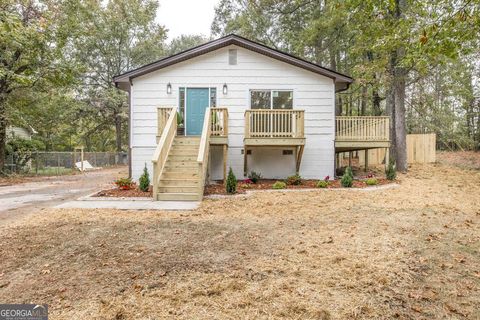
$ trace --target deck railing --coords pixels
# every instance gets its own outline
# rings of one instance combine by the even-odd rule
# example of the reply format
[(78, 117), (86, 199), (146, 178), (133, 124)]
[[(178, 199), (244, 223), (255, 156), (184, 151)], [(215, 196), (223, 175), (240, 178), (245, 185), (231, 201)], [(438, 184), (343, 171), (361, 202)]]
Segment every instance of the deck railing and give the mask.
[(228, 136), (228, 109), (226, 108), (210, 108), (211, 112), (211, 135), (214, 136), (224, 136), (222, 137)]
[(201, 180), (199, 186), (199, 194), (200, 198), (202, 197), (207, 176), (208, 161), (209, 153), (211, 130), (212, 113), (208, 107), (205, 113), (203, 126), (202, 133), (200, 140), (199, 150), (197, 158), (199, 176)]
[[(156, 201), (157, 197), (158, 189), (157, 187), (161, 176), (164, 169), (167, 158), (175, 136), (177, 131), (177, 116), (176, 107), (172, 107), (168, 108), (158, 108), (159, 117), (159, 121), (158, 126), (161, 127), (161, 119), (163, 122), (163, 118), (160, 115), (160, 113), (168, 113), (168, 117), (164, 124), (162, 131), (160, 133), (160, 138), (157, 145), (156, 149), (152, 158), (153, 166), (153, 197)], [(169, 109), (168, 111), (165, 109)]]
[(173, 109), (171, 106), (169, 107), (158, 107), (157, 110), (157, 136), (159, 137), (161, 136), (169, 117), (170, 113)]
[(336, 141), (389, 141), (389, 116), (336, 116)]
[(262, 109), (256, 110), (251, 110), (245, 111), (245, 138), (304, 138), (304, 110), (266, 110)]

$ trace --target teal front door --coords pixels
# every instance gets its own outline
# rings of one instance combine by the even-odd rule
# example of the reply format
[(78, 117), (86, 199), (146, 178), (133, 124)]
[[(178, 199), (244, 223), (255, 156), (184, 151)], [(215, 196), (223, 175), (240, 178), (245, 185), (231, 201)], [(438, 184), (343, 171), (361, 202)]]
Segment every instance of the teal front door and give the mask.
[(186, 101), (186, 135), (191, 135), (196, 136), (201, 135), (205, 113), (206, 108), (208, 108), (209, 104), (209, 88), (187, 88)]

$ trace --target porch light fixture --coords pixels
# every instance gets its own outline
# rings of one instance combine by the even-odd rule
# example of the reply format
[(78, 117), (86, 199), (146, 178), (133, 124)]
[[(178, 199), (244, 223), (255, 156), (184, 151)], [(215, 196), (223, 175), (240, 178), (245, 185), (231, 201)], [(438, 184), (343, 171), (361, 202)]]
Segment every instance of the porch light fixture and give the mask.
[(171, 83), (168, 83), (167, 86), (167, 94), (171, 94), (172, 90), (172, 88)]
[(228, 88), (226, 82), (223, 86), (223, 93), (225, 96), (228, 92)]

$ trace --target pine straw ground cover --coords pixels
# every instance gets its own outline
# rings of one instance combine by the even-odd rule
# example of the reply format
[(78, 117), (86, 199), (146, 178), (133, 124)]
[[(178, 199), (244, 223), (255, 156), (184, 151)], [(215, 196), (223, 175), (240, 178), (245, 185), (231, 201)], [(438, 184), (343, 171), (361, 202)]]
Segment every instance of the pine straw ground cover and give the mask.
[[(238, 181), (237, 190), (236, 194), (244, 194), (248, 191), (259, 190), (273, 190), (273, 184), (277, 181), (285, 181), (280, 179), (277, 180), (273, 179), (260, 179), (256, 184), (250, 183), (246, 183), (241, 180)], [(222, 181), (218, 180), (214, 184), (210, 184), (205, 187), (204, 195), (227, 195), (226, 188)], [(286, 189), (313, 189), (317, 188), (317, 184), (319, 180), (312, 180), (304, 179), (300, 185), (286, 185)], [(365, 180), (354, 180), (352, 187), (355, 188), (366, 188), (371, 187), (366, 184)], [(343, 188), (341, 185), (340, 179), (329, 181), (327, 188)], [(392, 182), (384, 178), (376, 178), (378, 182), (377, 185), (381, 185), (392, 184)]]
[(319, 190), (311, 192), (258, 193), (248, 197), (205, 200), (195, 212), (149, 212), (106, 210), (47, 210), (0, 231), (0, 301), (11, 303), (49, 303), (50, 319), (151, 319), (168, 318), (191, 319), (271, 319), (275, 318), (304, 319), (480, 319), (480, 172), (438, 165), (415, 166), (407, 175), (400, 175), (401, 185), (395, 189), (371, 191), (353, 190)]

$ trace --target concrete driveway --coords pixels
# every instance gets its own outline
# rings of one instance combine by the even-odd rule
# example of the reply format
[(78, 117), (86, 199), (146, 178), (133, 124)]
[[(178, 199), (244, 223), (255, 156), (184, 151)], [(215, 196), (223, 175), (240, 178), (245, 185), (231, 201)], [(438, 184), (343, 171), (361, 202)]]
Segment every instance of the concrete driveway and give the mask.
[(65, 201), (75, 199), (79, 197), (87, 195), (95, 191), (111, 187), (114, 179), (123, 176), (127, 176), (127, 167), (114, 168), (92, 171), (81, 174), (66, 176), (48, 177), (35, 182), (29, 182), (4, 186), (0, 186), (0, 225), (5, 224), (19, 217), (24, 216), (39, 210), (55, 206)]

